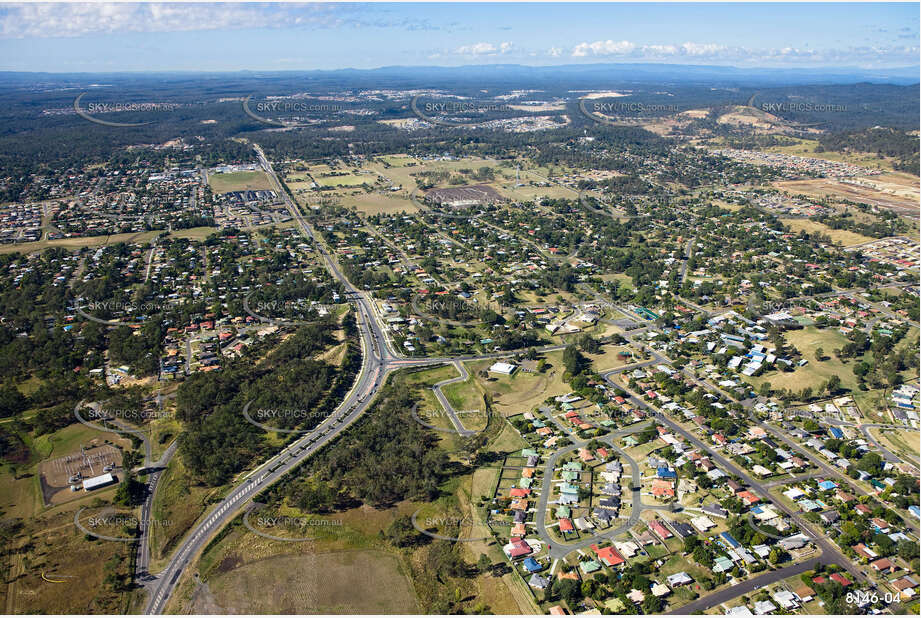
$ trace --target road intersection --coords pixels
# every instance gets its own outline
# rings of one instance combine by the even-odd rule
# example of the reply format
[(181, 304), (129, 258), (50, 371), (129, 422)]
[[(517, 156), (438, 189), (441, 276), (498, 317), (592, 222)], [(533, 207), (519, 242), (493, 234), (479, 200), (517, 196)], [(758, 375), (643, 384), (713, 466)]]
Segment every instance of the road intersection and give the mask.
[[(435, 358), (406, 358), (393, 350), (369, 295), (353, 286), (342, 272), (325, 243), (315, 232), (278, 178), (260, 147), (253, 145), (260, 163), (300, 229), (318, 251), (328, 270), (344, 287), (347, 299), (355, 310), (362, 355), (362, 366), (350, 390), (337, 408), (315, 429), (301, 436), (272, 458), (242, 477), (220, 502), (188, 533), (160, 574), (146, 574), (149, 558), (146, 547), (139, 548), (138, 570), (144, 567), (143, 583), (150, 593), (145, 614), (162, 614), (182, 574), (215, 535), (257, 496), (332, 441), (367, 410), (390, 373), (400, 369), (451, 364), (459, 371), (459, 377), (440, 382), (432, 389), (459, 434), (470, 434), (441, 390), (444, 385), (467, 380), (469, 376), (461, 361), (506, 358), (524, 351), (516, 350), (481, 355)], [(614, 441), (639, 429), (614, 432), (597, 439), (613, 449), (631, 468), (631, 514), (625, 523), (574, 543), (562, 543), (551, 538), (546, 528), (547, 509), (552, 491), (553, 473), (560, 458), (587, 444), (590, 440), (578, 440), (551, 455), (547, 461), (537, 508), (537, 534), (548, 547), (550, 556), (558, 559), (577, 549), (605, 539), (610, 539), (632, 528), (646, 509), (672, 510), (669, 505), (649, 505), (642, 502), (639, 466)], [(810, 536), (821, 552), (809, 560), (766, 573), (699, 599), (679, 609), (679, 613), (697, 612), (814, 567), (819, 562), (840, 564), (859, 581), (865, 581), (864, 575), (829, 540), (812, 532)], [(807, 533), (812, 530), (798, 514), (770, 494), (768, 485), (759, 483), (717, 451), (619, 383), (615, 385), (627, 393), (631, 404), (650, 411), (654, 420), (684, 438), (729, 472), (744, 480), (753, 490), (771, 502)], [(656, 364), (671, 364), (670, 358), (648, 349), (651, 359), (622, 368), (618, 371)], [(647, 324), (623, 334), (626, 340), (633, 344), (632, 335), (640, 334), (651, 326)], [(538, 348), (542, 352), (565, 349), (565, 344)], [(719, 388), (691, 377), (699, 385), (723, 393)], [(606, 301), (625, 315), (633, 315), (627, 310)], [(689, 241), (684, 264), (693, 248)], [(604, 378), (614, 384), (610, 371)], [(557, 419), (552, 419), (567, 433)], [(144, 534), (143, 545), (148, 543)]]

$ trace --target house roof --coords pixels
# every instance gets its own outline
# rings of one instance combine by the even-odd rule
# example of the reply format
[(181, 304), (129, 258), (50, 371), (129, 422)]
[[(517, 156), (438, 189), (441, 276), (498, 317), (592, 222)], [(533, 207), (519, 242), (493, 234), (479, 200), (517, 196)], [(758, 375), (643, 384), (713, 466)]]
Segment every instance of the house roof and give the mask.
[(534, 558), (530, 557), (524, 560), (523, 564), (526, 569), (531, 572), (535, 572), (540, 570), (543, 568)]
[(602, 562), (609, 566), (616, 566), (627, 561), (619, 554), (615, 548), (611, 547), (599, 548), (597, 545), (593, 544), (591, 548)]
[(881, 558), (871, 563), (870, 566), (877, 570), (888, 570), (894, 568), (893, 563), (887, 558)]

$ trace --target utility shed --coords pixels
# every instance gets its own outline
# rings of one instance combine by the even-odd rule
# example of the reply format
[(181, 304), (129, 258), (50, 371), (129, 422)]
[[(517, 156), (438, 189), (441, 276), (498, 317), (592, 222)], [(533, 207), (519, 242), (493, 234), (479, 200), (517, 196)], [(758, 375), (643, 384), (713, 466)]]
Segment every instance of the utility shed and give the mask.
[(116, 480), (112, 473), (105, 473), (105, 474), (90, 478), (83, 481), (83, 489), (87, 491), (91, 491), (98, 488), (103, 487), (116, 482)]

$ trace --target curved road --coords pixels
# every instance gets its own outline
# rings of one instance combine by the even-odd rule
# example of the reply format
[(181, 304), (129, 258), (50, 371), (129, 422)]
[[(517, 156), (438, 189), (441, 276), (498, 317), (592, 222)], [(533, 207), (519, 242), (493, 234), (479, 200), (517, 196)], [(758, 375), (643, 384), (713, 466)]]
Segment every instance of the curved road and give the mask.
[[(144, 614), (161, 614), (185, 569), (216, 533), (234, 517), (255, 496), (276, 482), (330, 442), (366, 410), (389, 373), (402, 368), (434, 365), (457, 361), (502, 358), (522, 352), (518, 350), (460, 357), (411, 359), (400, 357), (391, 350), (368, 297), (350, 283), (341, 271), (322, 241), (317, 236), (282, 186), (260, 147), (255, 145), (256, 152), (262, 166), (270, 178), (278, 195), (282, 196), (302, 233), (310, 239), (322, 257), (328, 270), (345, 288), (347, 297), (355, 304), (362, 351), (362, 367), (351, 389), (342, 402), (323, 423), (285, 448), (277, 455), (248, 474), (188, 533), (162, 573), (147, 576), (150, 598), (145, 608)], [(565, 345), (539, 347), (542, 352), (564, 349)]]
[(438, 363), (430, 359), (410, 360), (398, 358), (385, 346), (383, 333), (375, 318), (369, 300), (346, 279), (322, 243), (317, 241), (313, 231), (281, 185), (261, 149), (256, 145), (256, 152), (264, 169), (275, 184), (277, 193), (282, 196), (304, 235), (308, 236), (323, 258), (331, 274), (340, 281), (355, 304), (362, 351), (362, 367), (350, 391), (333, 413), (311, 432), (304, 435), (286, 447), (280, 453), (251, 472), (218, 503), (207, 516), (190, 531), (162, 573), (151, 579), (151, 596), (145, 610), (145, 614), (158, 614), (163, 612), (181, 574), (217, 531), (229, 522), (250, 499), (273, 484), (331, 441), (365, 411), (388, 373), (402, 366), (420, 366)]
[(475, 435), (477, 432), (466, 429), (463, 425), (455, 410), (442, 391), (442, 387), (452, 384), (465, 381), (469, 378), (469, 374), (461, 361), (455, 360), (451, 364), (461, 374), (457, 377), (438, 382), (434, 385), (432, 389), (436, 397), (448, 415), (458, 434), (465, 437)]
[[(648, 509), (671, 510), (670, 505), (652, 505), (641, 503), (641, 478), (638, 464), (615, 443), (616, 438), (639, 432), (648, 427), (647, 423), (642, 427), (623, 430), (594, 439), (576, 441), (571, 445), (557, 451), (550, 457), (545, 465), (543, 483), (537, 505), (536, 523), (538, 535), (547, 546), (551, 559), (561, 559), (573, 551), (604, 540), (609, 540), (632, 528), (639, 520), (642, 512)], [(552, 490), (553, 478), (557, 463), (560, 458), (586, 445), (593, 440), (603, 442), (613, 449), (624, 460), (632, 467), (632, 484), (631, 513), (626, 522), (616, 528), (611, 528), (576, 542), (568, 543), (552, 539), (546, 529), (547, 511)]]

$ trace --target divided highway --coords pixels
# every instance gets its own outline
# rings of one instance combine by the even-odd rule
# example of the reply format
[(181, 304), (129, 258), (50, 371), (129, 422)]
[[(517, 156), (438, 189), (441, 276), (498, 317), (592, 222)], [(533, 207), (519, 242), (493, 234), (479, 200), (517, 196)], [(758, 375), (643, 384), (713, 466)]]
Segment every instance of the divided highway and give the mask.
[(314, 232), (281, 185), (261, 148), (255, 146), (258, 158), (304, 234), (312, 240), (323, 258), (331, 274), (342, 283), (359, 316), (358, 326), (362, 351), (362, 366), (352, 388), (339, 406), (323, 423), (288, 446), (278, 455), (247, 475), (187, 536), (172, 557), (164, 571), (153, 579), (150, 585), (151, 595), (145, 610), (146, 614), (162, 614), (182, 573), (215, 534), (234, 517), (248, 501), (276, 482), (336, 437), (366, 410), (389, 372), (408, 365), (420, 366), (436, 364), (442, 361), (429, 359), (401, 359), (390, 351), (368, 299), (348, 281), (322, 243), (315, 237)]

